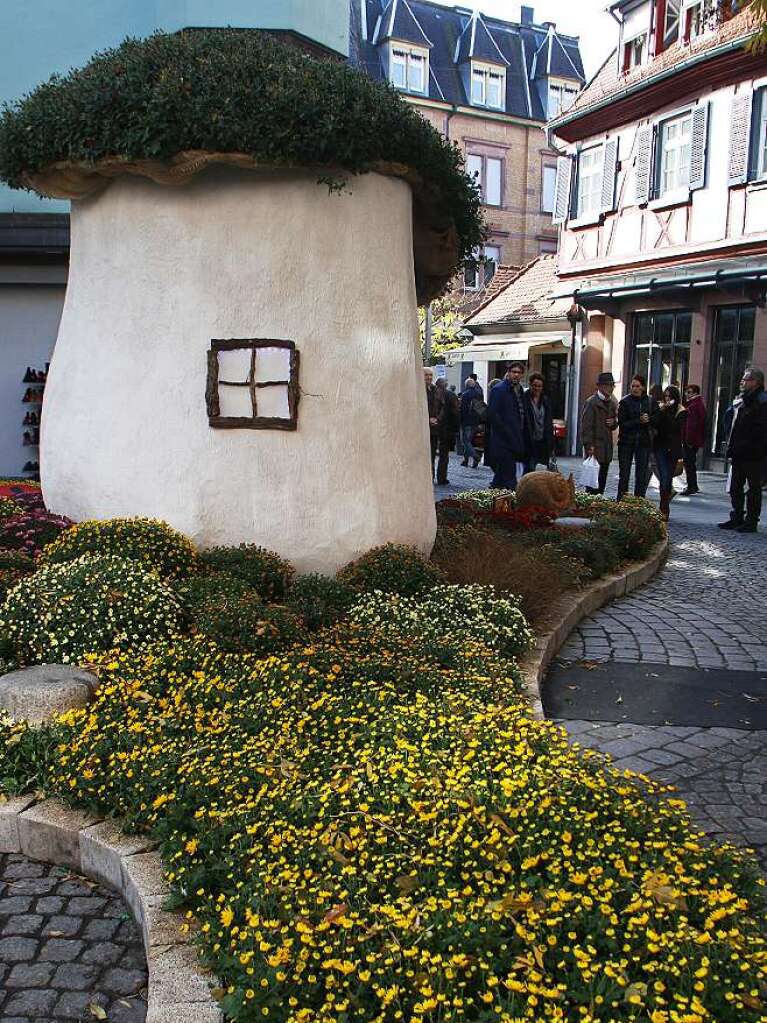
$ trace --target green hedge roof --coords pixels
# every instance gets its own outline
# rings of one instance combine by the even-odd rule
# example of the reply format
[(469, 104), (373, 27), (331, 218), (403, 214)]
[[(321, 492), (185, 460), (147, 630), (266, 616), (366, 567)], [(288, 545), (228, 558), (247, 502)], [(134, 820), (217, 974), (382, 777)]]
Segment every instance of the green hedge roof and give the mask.
[(117, 160), (165, 162), (188, 150), (245, 154), (261, 165), (304, 167), (361, 173), (377, 169), (407, 178), (415, 191), (416, 265), (420, 299), (433, 297), (483, 238), (484, 229), (479, 194), (464, 170), (463, 156), (388, 85), (375, 82), (344, 63), (314, 59), (257, 31), (230, 30), (191, 30), (124, 41), (119, 47), (96, 55), (84, 68), (53, 78), (16, 103), (4, 108), (0, 122), (0, 175), (10, 186), (34, 189), (44, 194), (68, 194), (50, 185), (51, 173), (91, 177), (111, 162), (111, 177)]

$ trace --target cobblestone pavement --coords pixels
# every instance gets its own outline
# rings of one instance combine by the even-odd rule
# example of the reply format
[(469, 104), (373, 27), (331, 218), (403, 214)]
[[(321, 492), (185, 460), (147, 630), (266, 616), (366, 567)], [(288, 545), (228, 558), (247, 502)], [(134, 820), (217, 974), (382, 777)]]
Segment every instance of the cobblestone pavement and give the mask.
[[(767, 671), (767, 620), (763, 566), (767, 545), (767, 525), (757, 535), (741, 535), (717, 530), (715, 523), (728, 518), (729, 506), (722, 477), (711, 473), (699, 473), (702, 494), (689, 499), (678, 496), (672, 504), (670, 534), (672, 546), (667, 568), (650, 584), (584, 620), (560, 652), (560, 662), (609, 661), (645, 666), (655, 664), (693, 668), (712, 668), (759, 672)], [(617, 767), (635, 770), (676, 786), (699, 826), (711, 836), (754, 848), (767, 871), (767, 731), (573, 720), (560, 721), (576, 743), (610, 754)], [(491, 475), (489, 469), (468, 470), (454, 457), (449, 468), (450, 488), (435, 487), (436, 498), (461, 490), (487, 487)], [(767, 701), (764, 683), (755, 676), (749, 692)], [(560, 468), (565, 473), (578, 471), (579, 460), (561, 459)], [(615, 496), (617, 473), (611, 472), (607, 496)], [(657, 501), (657, 489), (651, 488), (647, 496)]]
[(146, 962), (141, 937), (126, 905), (114, 892), (60, 868), (30, 860), (22, 856), (0, 854), (0, 1020), (4, 1023), (50, 1023), (54, 1021), (87, 1022), (105, 1018), (111, 1023), (143, 1023), (146, 1018)]

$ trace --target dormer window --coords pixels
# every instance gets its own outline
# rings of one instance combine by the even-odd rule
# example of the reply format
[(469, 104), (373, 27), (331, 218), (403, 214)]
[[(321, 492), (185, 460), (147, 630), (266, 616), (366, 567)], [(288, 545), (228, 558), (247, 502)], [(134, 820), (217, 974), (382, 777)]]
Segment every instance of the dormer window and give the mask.
[(682, 0), (666, 0), (663, 40), (663, 48), (664, 50), (678, 41), (680, 32), (681, 8)]
[(505, 69), (496, 66), (483, 64), (473, 61), (471, 71), (471, 104), (475, 106), (482, 106), (490, 109), (505, 110), (506, 80), (506, 74)]
[(625, 43), (624, 50), (623, 71), (625, 73), (643, 64), (647, 55), (647, 33), (643, 33)]
[(689, 41), (702, 35), (716, 26), (716, 11), (717, 5), (715, 0), (684, 0), (682, 15), (685, 41)]
[(391, 43), (390, 72), (390, 81), (396, 88), (406, 92), (424, 95), (428, 94), (428, 50), (422, 49), (397, 43)]
[(577, 85), (572, 82), (550, 80), (549, 85), (548, 108), (548, 118), (552, 119), (567, 111), (571, 107), (577, 96), (579, 90)]

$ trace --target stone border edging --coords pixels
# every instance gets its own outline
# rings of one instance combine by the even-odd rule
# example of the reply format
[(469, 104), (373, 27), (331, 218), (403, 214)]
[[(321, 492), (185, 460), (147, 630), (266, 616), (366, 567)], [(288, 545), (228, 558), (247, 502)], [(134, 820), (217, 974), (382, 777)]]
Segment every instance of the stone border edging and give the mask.
[(199, 963), (196, 950), (182, 929), (183, 918), (162, 908), (170, 890), (164, 878), (162, 865), (154, 842), (147, 837), (124, 835), (114, 821), (93, 817), (56, 799), (41, 800), (28, 796), (12, 798), (0, 805), (0, 852), (22, 854), (34, 859), (66, 867), (116, 889), (128, 904), (142, 932), (149, 973), (146, 1023), (221, 1023), (223, 1015), (211, 993), (212, 975), (206, 974)]
[(582, 620), (606, 604), (643, 586), (658, 573), (666, 561), (669, 549), (669, 541), (667, 537), (657, 544), (652, 554), (644, 561), (632, 564), (626, 571), (600, 579), (586, 589), (575, 594), (566, 594), (554, 605), (555, 617), (560, 620), (558, 625), (539, 636), (533, 650), (519, 663), (526, 680), (525, 691), (530, 700), (535, 718), (545, 719), (541, 695), (541, 686), (550, 665), (571, 633)]

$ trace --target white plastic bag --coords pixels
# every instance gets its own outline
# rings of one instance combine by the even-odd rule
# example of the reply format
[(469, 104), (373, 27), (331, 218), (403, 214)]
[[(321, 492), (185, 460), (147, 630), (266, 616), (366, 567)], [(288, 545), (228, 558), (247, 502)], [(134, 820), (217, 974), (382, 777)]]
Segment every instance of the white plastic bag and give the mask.
[(593, 455), (584, 460), (580, 476), (580, 483), (584, 488), (599, 489), (600, 464)]

